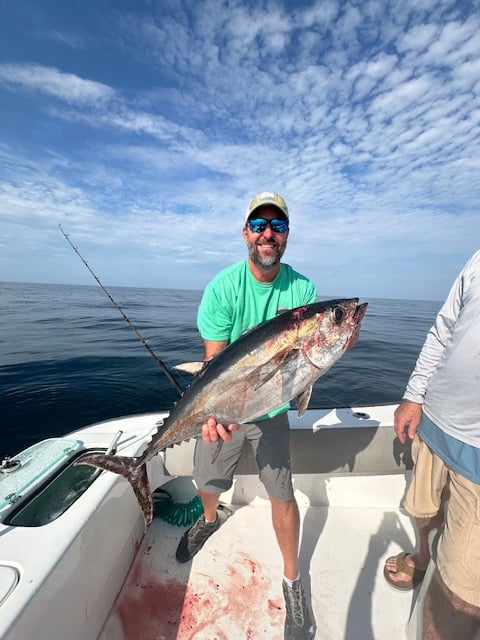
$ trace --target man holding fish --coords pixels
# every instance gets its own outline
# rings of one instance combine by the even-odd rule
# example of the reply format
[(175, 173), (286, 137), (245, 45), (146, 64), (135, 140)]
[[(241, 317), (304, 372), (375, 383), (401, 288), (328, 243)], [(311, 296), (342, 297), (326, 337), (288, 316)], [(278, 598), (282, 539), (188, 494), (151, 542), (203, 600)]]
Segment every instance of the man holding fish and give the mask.
[[(288, 402), (253, 423), (244, 425), (239, 429), (237, 424), (223, 425), (217, 423), (214, 416), (209, 418), (196, 445), (194, 475), (205, 513), (184, 535), (177, 550), (177, 560), (184, 562), (191, 559), (220, 525), (217, 509), (221, 493), (232, 486), (233, 476), (245, 438), (251, 443), (260, 471), (260, 478), (271, 500), (273, 525), (284, 562), (284, 578), (283, 585), (287, 614), (285, 638), (313, 638), (313, 625), (307, 608), (299, 573), (298, 558), (300, 519), (297, 505), (293, 492), (290, 464), (289, 429), (287, 414)], [(289, 230), (289, 213), (284, 199), (276, 193), (264, 192), (254, 197), (247, 207), (243, 236), (248, 249), (248, 258), (220, 272), (206, 287), (198, 312), (198, 326), (204, 342), (204, 361), (209, 361), (246, 330), (278, 314), (283, 309), (291, 309), (314, 302), (317, 296), (314, 284), (280, 260), (285, 252)], [(212, 458), (220, 438), (224, 443), (217, 458), (212, 465)]]
[(146, 528), (152, 522), (153, 504), (147, 469), (148, 462), (167, 448), (191, 438), (198, 438), (195, 452), (194, 475), (205, 512), (182, 537), (175, 556), (181, 562), (189, 561), (220, 526), (217, 511), (220, 494), (232, 486), (233, 477), (245, 440), (251, 444), (260, 470), (259, 476), (270, 498), (273, 524), (284, 564), (283, 590), (286, 603), (285, 639), (294, 640), (313, 638), (314, 629), (300, 578), (298, 559), (300, 518), (291, 479), (288, 410), (294, 399), (300, 417), (307, 409), (313, 385), (355, 342), (368, 303), (359, 304), (358, 298), (342, 299), (315, 302), (316, 290), (311, 281), (281, 262), (289, 232), (289, 213), (285, 201), (277, 193), (265, 192), (254, 197), (248, 206), (242, 235), (248, 247), (248, 258), (223, 270), (206, 287), (198, 313), (198, 326), (204, 342), (204, 363), (197, 368), (199, 375), (182, 395), (140, 456), (130, 457), (106, 453), (95, 453), (83, 457), (75, 464), (87, 464), (122, 475), (129, 481), (142, 510)]
[[(273, 525), (284, 563), (284, 575), (283, 588), (286, 604), (285, 638), (310, 638), (314, 636), (313, 624), (305, 602), (305, 597), (299, 574), (298, 556), (299, 540), (299, 512), (293, 491), (290, 468), (289, 425), (286, 411), (290, 408), (288, 402), (252, 423), (240, 426), (233, 424), (219, 424), (213, 415), (202, 427), (202, 436), (196, 444), (194, 475), (205, 512), (184, 535), (177, 550), (177, 558), (181, 563), (190, 560), (220, 525), (217, 509), (221, 493), (231, 488), (235, 469), (239, 460), (244, 440), (248, 440), (252, 445), (260, 471), (260, 479), (264, 485), (271, 501)], [(278, 314), (283, 309), (289, 309), (315, 302), (317, 294), (314, 284), (280, 260), (286, 249), (289, 232), (289, 212), (284, 199), (276, 193), (264, 192), (255, 196), (248, 204), (243, 231), (243, 237), (248, 248), (248, 258), (223, 270), (207, 285), (198, 312), (198, 327), (204, 343), (204, 361), (208, 362), (246, 330)], [(212, 458), (219, 439), (223, 441), (221, 451), (212, 465)]]

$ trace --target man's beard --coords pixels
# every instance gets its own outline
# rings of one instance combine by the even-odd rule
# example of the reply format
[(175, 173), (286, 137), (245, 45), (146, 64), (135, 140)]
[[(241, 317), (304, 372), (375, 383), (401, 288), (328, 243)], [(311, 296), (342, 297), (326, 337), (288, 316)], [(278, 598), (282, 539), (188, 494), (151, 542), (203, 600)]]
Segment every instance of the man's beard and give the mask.
[(260, 255), (256, 242), (247, 243), (249, 255), (252, 261), (256, 266), (266, 270), (272, 269), (274, 267), (279, 263), (286, 249), (286, 242), (282, 245), (274, 244), (276, 252), (270, 255), (264, 256)]

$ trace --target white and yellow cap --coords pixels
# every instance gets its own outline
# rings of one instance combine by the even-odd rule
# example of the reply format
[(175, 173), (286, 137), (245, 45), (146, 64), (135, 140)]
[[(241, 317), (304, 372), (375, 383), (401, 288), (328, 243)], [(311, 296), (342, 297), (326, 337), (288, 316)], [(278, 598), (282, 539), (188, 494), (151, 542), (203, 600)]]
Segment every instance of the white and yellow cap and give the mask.
[(289, 214), (287, 205), (284, 199), (279, 194), (272, 192), (263, 192), (254, 196), (250, 201), (247, 207), (245, 217), (245, 223), (254, 211), (254, 210), (263, 205), (274, 205), (284, 214), (287, 219), (289, 218)]

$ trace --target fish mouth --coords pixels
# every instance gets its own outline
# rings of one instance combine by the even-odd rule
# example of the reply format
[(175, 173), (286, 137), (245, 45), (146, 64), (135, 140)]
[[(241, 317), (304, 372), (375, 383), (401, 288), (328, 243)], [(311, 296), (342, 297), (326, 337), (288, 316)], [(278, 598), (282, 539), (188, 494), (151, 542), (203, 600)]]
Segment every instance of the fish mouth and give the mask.
[(353, 330), (350, 337), (347, 342), (345, 346), (345, 351), (353, 347), (358, 339), (360, 331), (360, 327), (362, 319), (365, 315), (368, 303), (363, 303), (357, 306), (353, 315)]
[(360, 305), (358, 305), (355, 311), (353, 316), (357, 327), (360, 324), (362, 320), (365, 315), (368, 304), (368, 303), (365, 302)]

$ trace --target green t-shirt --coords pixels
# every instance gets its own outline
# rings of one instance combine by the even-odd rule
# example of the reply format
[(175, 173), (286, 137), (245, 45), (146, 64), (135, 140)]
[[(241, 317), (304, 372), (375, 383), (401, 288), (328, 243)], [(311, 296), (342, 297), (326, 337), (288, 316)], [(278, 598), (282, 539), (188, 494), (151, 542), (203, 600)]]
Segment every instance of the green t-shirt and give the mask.
[[(317, 297), (315, 285), (307, 278), (294, 270), (287, 264), (281, 263), (279, 273), (271, 283), (261, 283), (256, 280), (249, 269), (246, 259), (221, 271), (206, 287), (197, 313), (197, 325), (201, 336), (204, 340), (232, 342), (248, 329), (275, 316), (284, 310), (315, 302)], [(279, 414), (289, 408), (288, 403), (269, 413), (268, 417)]]

